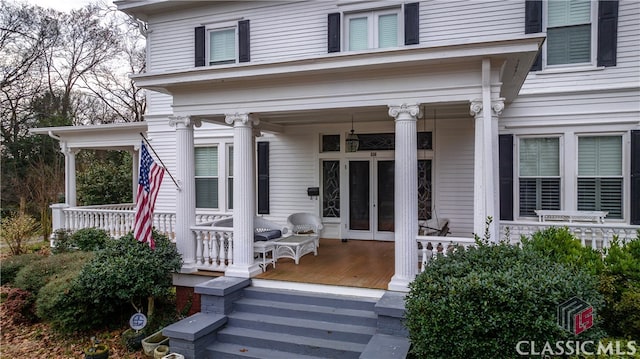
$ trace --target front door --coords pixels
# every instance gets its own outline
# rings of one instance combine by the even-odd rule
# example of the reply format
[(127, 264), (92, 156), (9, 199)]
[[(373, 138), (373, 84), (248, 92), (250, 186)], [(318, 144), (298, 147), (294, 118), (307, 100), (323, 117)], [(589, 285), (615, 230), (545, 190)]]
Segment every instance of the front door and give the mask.
[(364, 239), (393, 240), (394, 222), (394, 161), (391, 159), (375, 158), (349, 160), (348, 171), (348, 181), (349, 215), (347, 227), (349, 232), (349, 239)]

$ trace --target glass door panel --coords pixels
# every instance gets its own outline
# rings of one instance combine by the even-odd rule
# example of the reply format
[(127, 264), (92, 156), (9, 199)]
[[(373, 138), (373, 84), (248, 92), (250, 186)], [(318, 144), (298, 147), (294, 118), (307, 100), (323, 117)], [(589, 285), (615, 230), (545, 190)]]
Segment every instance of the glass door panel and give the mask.
[(386, 232), (394, 232), (394, 160), (384, 160), (382, 161), (377, 161), (377, 231)]
[(370, 161), (367, 160), (363, 161), (349, 161), (349, 229), (352, 230), (370, 231)]

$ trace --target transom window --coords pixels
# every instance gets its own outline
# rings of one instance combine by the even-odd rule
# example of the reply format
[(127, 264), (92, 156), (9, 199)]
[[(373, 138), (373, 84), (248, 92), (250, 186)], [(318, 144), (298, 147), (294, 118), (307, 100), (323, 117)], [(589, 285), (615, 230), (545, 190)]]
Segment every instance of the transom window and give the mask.
[(554, 65), (575, 64), (583, 63), (587, 64), (592, 62), (592, 5), (590, 0), (547, 0), (547, 18), (546, 30), (547, 34), (546, 47), (546, 63), (550, 66)]
[(403, 33), (400, 27), (401, 12), (399, 8), (354, 13), (345, 15), (345, 39), (347, 49), (353, 51), (379, 48), (396, 47), (403, 43), (402, 39)]
[(195, 147), (195, 173), (196, 195), (196, 208), (219, 208), (218, 197), (218, 147), (215, 146), (211, 147)]
[(536, 216), (535, 210), (560, 210), (560, 188), (561, 183), (560, 170), (560, 151), (559, 138), (555, 137), (548, 138), (522, 138), (519, 142), (519, 212), (520, 216)]
[(209, 40), (208, 43), (208, 59), (210, 65), (235, 63), (237, 59), (236, 50), (237, 46), (236, 35), (236, 27), (231, 27), (222, 29), (209, 30), (208, 35)]
[(609, 211), (607, 218), (622, 218), (623, 192), (622, 147), (622, 136), (583, 136), (578, 138), (578, 210), (597, 211)]

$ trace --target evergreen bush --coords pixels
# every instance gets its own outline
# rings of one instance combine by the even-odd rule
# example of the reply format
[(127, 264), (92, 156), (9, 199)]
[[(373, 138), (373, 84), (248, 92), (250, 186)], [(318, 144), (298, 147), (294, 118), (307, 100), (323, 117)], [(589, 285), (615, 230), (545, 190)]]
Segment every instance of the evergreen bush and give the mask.
[(0, 284), (5, 285), (14, 283), (16, 276), (20, 269), (27, 265), (44, 258), (43, 256), (35, 253), (27, 253), (29, 254), (14, 255), (2, 260), (0, 263)]
[(87, 252), (78, 252), (74, 253), (65, 253), (43, 257), (39, 260), (28, 264), (18, 271), (15, 280), (15, 286), (33, 293), (37, 295), (41, 288), (45, 286), (48, 282), (67, 271), (74, 271), (84, 266), (93, 255)]
[(181, 268), (181, 258), (174, 244), (165, 236), (154, 233), (156, 245), (155, 250), (151, 250), (147, 244), (136, 241), (131, 234), (108, 241), (105, 248), (96, 252), (94, 257), (71, 283), (64, 296), (56, 296), (47, 305), (52, 311), (50, 319), (58, 329), (65, 331), (83, 330), (97, 328), (112, 324), (125, 317), (126, 319), (138, 309), (146, 308), (150, 323), (154, 321), (153, 312), (156, 298), (170, 298), (172, 291), (172, 274)]
[(85, 228), (72, 232), (62, 229), (56, 231), (53, 252), (56, 253), (63, 253), (77, 250), (84, 251), (96, 251), (105, 248), (108, 242), (111, 238), (106, 230), (95, 228)]
[(576, 296), (593, 306), (595, 322), (592, 328), (580, 334), (577, 340), (593, 340), (605, 336), (598, 315), (604, 304), (602, 296), (597, 290), (598, 282), (596, 277), (586, 271), (567, 267), (541, 255), (535, 251), (503, 244), (498, 245), (481, 245), (464, 250), (458, 250), (445, 257), (439, 257), (431, 262), (410, 286), (406, 302), (406, 324), (412, 345), (411, 354), (419, 358), (517, 358), (516, 344), (520, 341), (553, 342), (560, 340), (576, 340), (573, 334), (560, 328), (557, 322), (558, 305)]

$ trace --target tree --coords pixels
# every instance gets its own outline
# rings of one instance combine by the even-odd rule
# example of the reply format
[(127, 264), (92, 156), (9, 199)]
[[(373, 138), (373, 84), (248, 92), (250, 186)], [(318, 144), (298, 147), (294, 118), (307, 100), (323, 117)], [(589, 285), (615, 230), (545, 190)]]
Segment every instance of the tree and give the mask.
[[(2, 178), (1, 191), (2, 209), (17, 208), (21, 200), (29, 204), (28, 212), (43, 220), (43, 228), (49, 228), (50, 213), (47, 206), (56, 200), (63, 186), (63, 157), (55, 140), (46, 136), (34, 136), (29, 133), (29, 128), (42, 127), (140, 121), (145, 110), (144, 94), (127, 78), (127, 72), (137, 73), (144, 70), (145, 49), (142, 35), (134, 31), (140, 25), (113, 8), (92, 5), (67, 13), (4, 0), (0, 0), (3, 10), (0, 14), (0, 133), (2, 137)], [(39, 179), (25, 178), (39, 175)]]

